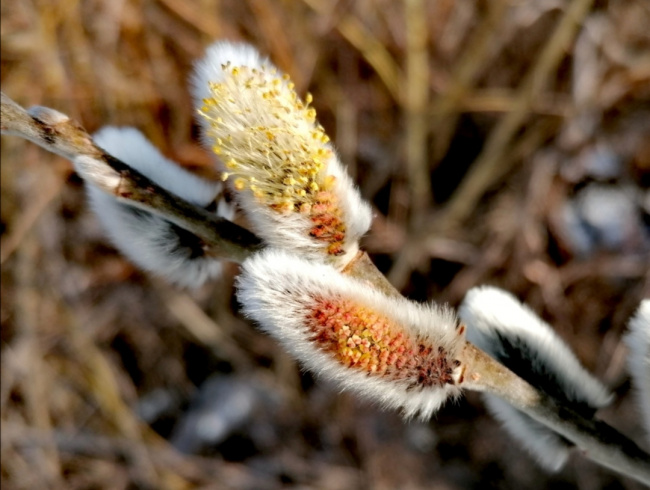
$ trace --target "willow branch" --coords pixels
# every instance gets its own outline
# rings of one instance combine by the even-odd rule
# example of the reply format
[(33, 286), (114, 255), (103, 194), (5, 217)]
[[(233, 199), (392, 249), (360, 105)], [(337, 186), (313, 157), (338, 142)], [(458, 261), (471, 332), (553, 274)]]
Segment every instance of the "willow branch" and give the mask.
[[(641, 449), (631, 440), (606, 423), (596, 419), (589, 419), (567, 407), (559, 405), (552, 399), (531, 385), (471, 343), (467, 342), (461, 355), (461, 361), (465, 368), (460, 386), (469, 390), (490, 393), (501, 398), (539, 422), (547, 426), (573, 443), (587, 458), (614, 471), (644, 483), (650, 486), (650, 455)], [(365, 252), (360, 252), (354, 260), (345, 268), (344, 272), (363, 281), (389, 295), (400, 296), (400, 294), (374, 265)]]
[[(223, 258), (240, 262), (261, 248), (261, 241), (249, 231), (191, 204), (162, 188), (96, 146), (83, 128), (63, 114), (48, 108), (36, 107), (26, 111), (2, 93), (1, 129), (3, 134), (15, 135), (29, 140), (50, 151), (73, 161), (82, 178), (125, 203), (156, 214), (193, 233), (204, 241), (206, 249)], [(467, 342), (461, 360), (465, 367), (462, 386), (471, 390), (488, 392), (498, 396), (563, 436), (584, 452), (585, 456), (597, 463), (644, 483), (650, 484), (650, 456), (639, 448), (635, 443), (602, 421), (586, 418), (566, 407), (561, 406), (473, 345)], [(360, 252), (342, 271), (361, 280), (389, 295), (401, 295), (374, 265), (365, 252)]]
[(2, 92), (1, 97), (1, 134), (15, 135), (29, 140), (49, 151), (71, 160), (83, 179), (115, 197), (119, 201), (155, 214), (194, 234), (203, 241), (206, 252), (225, 259), (241, 262), (261, 247), (261, 240), (249, 231), (198, 206), (192, 204), (159, 186), (123, 162), (108, 154), (96, 145), (89, 134), (77, 123), (58, 111), (43, 107), (35, 107), (25, 110)]

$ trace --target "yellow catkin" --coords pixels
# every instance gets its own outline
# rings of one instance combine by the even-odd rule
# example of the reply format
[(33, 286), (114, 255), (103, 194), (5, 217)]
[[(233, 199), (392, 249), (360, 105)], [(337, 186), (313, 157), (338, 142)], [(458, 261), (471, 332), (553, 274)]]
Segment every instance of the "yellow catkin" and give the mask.
[(261, 205), (279, 213), (298, 213), (309, 217), (312, 224), (307, 227), (306, 234), (322, 244), (324, 252), (330, 255), (342, 254), (345, 229), (341, 210), (333, 196), (336, 179), (326, 174), (327, 163), (333, 156), (328, 137), (316, 120), (316, 111), (310, 105), (313, 100), (311, 93), (306, 95), (304, 102), (297, 96), (288, 77), (280, 74), (270, 66), (254, 68), (222, 64), (223, 74), (221, 81), (209, 83), (210, 96), (205, 99), (200, 113), (209, 123), (207, 134), (213, 141), (213, 151), (220, 157), (228, 171), (222, 174), (223, 180), (232, 180), (234, 191), (247, 193)]

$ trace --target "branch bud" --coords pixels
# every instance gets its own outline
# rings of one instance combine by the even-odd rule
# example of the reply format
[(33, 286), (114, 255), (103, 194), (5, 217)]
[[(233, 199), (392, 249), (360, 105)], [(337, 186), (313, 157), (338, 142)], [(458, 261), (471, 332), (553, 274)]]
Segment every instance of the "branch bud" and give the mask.
[(200, 115), (206, 143), (218, 157), (223, 167), (223, 179), (227, 181), (250, 220), (256, 233), (272, 247), (290, 250), (304, 257), (326, 262), (341, 268), (358, 252), (358, 240), (368, 230), (371, 220), (370, 210), (345, 172), (324, 130), (316, 120), (316, 111), (310, 106), (311, 96), (300, 100), (288, 76), (283, 74), (250, 45), (219, 42), (208, 48), (205, 58), (196, 65), (193, 81), (195, 102)]
[(464, 327), (459, 327), (455, 315), (447, 306), (418, 305), (401, 298), (387, 297), (361, 281), (345, 276), (327, 265), (312, 263), (277, 250), (266, 250), (245, 261), (238, 282), (238, 297), (245, 315), (259, 323), (261, 328), (277, 340), (307, 368), (332, 381), (340, 387), (378, 402), (387, 408), (399, 408), (407, 418), (417, 414), (425, 420), (446, 400), (459, 394), (464, 372), (459, 356), (464, 340)]

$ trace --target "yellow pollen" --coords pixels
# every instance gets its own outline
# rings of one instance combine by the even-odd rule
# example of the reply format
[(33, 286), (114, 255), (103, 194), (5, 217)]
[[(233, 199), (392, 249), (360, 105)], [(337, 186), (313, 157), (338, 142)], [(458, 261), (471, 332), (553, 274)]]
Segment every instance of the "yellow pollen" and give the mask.
[(283, 184), (287, 185), (288, 186), (293, 186), (298, 183), (297, 182), (293, 177), (288, 177), (283, 180)]
[(306, 93), (303, 100), (298, 97), (288, 76), (275, 72), (269, 64), (257, 67), (237, 66), (225, 63), (220, 81), (209, 83), (210, 96), (204, 100), (201, 115), (208, 123), (207, 135), (213, 143), (213, 151), (221, 156), (222, 166), (221, 180), (228, 181), (233, 191), (249, 191), (259, 204), (277, 213), (299, 213), (305, 216), (305, 234), (315, 239), (325, 254), (336, 255), (341, 254), (346, 230), (335, 194), (329, 194), (335, 181), (327, 175), (327, 163), (332, 151), (325, 145), (329, 140), (316, 120), (316, 110), (309, 105), (314, 101), (311, 93)]

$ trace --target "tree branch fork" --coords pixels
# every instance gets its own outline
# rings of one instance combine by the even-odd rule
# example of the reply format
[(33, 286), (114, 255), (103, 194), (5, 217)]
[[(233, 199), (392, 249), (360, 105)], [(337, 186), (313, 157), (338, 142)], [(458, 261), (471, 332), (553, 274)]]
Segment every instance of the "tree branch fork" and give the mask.
[[(1, 133), (27, 139), (47, 150), (72, 161), (83, 179), (115, 197), (121, 202), (155, 214), (192, 233), (201, 239), (207, 252), (214, 256), (240, 263), (264, 247), (261, 240), (248, 230), (186, 201), (156, 184), (97, 146), (87, 132), (77, 123), (58, 111), (43, 107), (35, 107), (25, 110), (2, 92), (1, 97)], [(615, 471), (644, 483), (650, 486), (650, 456), (636, 445), (633, 441), (598, 419), (588, 419), (567, 407), (559, 406), (555, 401), (522, 379), (472, 344), (468, 343), (464, 347), (461, 360), (466, 367), (462, 388), (494, 394), (571, 441), (588, 458)], [(361, 280), (390, 296), (401, 296), (374, 265), (365, 252), (359, 252), (341, 272)]]

